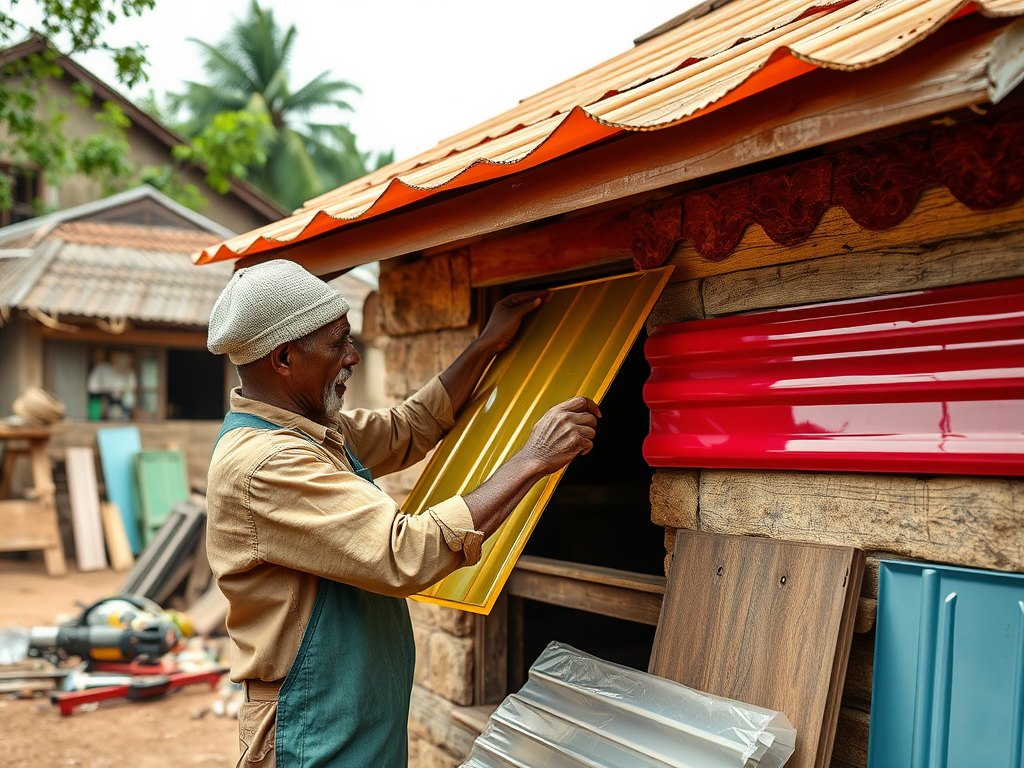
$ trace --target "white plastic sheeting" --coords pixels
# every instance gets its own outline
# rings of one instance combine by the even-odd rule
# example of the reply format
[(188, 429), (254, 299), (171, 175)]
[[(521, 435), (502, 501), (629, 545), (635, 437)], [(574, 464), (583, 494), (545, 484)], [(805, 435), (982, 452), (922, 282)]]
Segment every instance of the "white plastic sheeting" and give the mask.
[(665, 679), (597, 659), (562, 643), (552, 642), (531, 667), (527, 684), (517, 693), (510, 695), (495, 711), (462, 768), (657, 768), (668, 766), (680, 768), (781, 768), (794, 752), (796, 732), (782, 713), (699, 692)]

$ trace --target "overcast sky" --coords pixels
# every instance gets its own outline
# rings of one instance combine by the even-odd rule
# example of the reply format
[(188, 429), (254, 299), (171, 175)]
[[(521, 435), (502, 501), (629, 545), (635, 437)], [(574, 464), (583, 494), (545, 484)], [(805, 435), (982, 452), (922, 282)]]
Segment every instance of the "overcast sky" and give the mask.
[[(514, 106), (518, 101), (632, 47), (632, 39), (696, 4), (696, 0), (637, 0), (611, 3), (606, 0), (519, 0), (512, 2), (456, 0), (380, 0), (358, 3), (335, 0), (264, 0), (282, 25), (295, 24), (298, 29), (290, 82), (296, 88), (326, 69), (362, 87), (363, 94), (350, 97), (356, 112), (348, 118), (362, 149), (395, 149), (399, 159), (426, 149), (441, 140)], [(244, 16), (250, 0), (157, 0), (156, 8), (139, 19), (118, 22), (108, 37), (114, 43), (141, 41), (149, 46), (150, 82), (126, 95), (137, 99), (152, 87), (158, 94), (179, 88), (183, 80), (203, 80), (196, 46), (186, 41), (190, 36), (216, 43), (236, 17)], [(113, 69), (100, 54), (81, 57), (81, 63), (113, 86)], [(15, 6), (20, 15), (28, 3)]]

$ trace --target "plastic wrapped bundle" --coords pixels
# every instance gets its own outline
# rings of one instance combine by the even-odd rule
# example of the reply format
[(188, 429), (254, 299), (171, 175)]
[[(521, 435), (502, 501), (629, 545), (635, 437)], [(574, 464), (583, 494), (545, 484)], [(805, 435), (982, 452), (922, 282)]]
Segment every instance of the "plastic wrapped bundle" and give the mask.
[(794, 752), (796, 733), (784, 714), (696, 691), (668, 680), (601, 660), (560, 643), (550, 643), (531, 668), (528, 682), (519, 692), (509, 696), (493, 714), (462, 768), (654, 768), (665, 766), (684, 768), (781, 768)]

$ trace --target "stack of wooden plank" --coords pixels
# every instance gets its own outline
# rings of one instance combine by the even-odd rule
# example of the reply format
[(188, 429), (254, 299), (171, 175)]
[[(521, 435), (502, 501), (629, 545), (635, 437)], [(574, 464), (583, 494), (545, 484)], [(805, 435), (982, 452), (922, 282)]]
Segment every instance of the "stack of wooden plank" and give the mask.
[(163, 524), (155, 532), (149, 544), (143, 551), (121, 588), (119, 593), (145, 597), (163, 605), (183, 583), (195, 579), (197, 583), (195, 588), (186, 583), (186, 590), (197, 592), (199, 582), (205, 588), (209, 581), (209, 565), (206, 561), (205, 546), (206, 514), (205, 505), (194, 501), (177, 502)]

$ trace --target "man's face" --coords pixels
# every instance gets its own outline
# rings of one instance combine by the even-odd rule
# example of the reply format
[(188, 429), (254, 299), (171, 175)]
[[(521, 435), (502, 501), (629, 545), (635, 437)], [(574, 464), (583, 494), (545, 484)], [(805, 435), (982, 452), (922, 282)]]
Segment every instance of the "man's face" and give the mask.
[(351, 330), (346, 314), (336, 321), (315, 332), (299, 343), (302, 357), (299, 377), (295, 384), (301, 388), (308, 416), (325, 416), (331, 421), (336, 421), (338, 413), (343, 406), (347, 380), (351, 377), (353, 368), (360, 360), (350, 334)]

